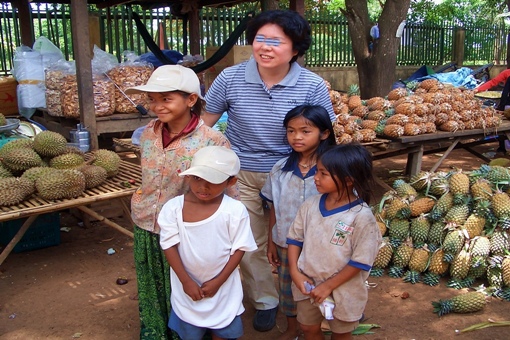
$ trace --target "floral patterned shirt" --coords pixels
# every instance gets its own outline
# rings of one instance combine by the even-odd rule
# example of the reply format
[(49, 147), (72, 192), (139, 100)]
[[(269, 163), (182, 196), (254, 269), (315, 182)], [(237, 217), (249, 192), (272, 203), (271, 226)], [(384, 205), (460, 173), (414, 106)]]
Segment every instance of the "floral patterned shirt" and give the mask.
[[(162, 206), (170, 199), (186, 192), (187, 188), (183, 177), (177, 175), (189, 167), (194, 153), (205, 146), (214, 145), (226, 146), (230, 148), (230, 144), (223, 134), (205, 125), (202, 120), (194, 130), (178, 139), (174, 140), (165, 149), (163, 146), (162, 135), (163, 123), (157, 119), (150, 122), (144, 130), (140, 138), (142, 184), (133, 195), (131, 202), (131, 213), (134, 223), (140, 228), (158, 234), (160, 229), (157, 223), (157, 219)], [(229, 196), (237, 198), (235, 194), (229, 192)]]

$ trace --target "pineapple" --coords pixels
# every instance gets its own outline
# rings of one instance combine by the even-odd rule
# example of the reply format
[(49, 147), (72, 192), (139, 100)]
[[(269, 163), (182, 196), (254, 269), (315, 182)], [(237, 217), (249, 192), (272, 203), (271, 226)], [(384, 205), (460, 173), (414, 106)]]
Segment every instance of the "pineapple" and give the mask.
[(420, 171), (420, 172), (410, 177), (409, 183), (417, 190), (425, 190), (430, 184), (432, 179), (433, 173), (425, 171)]
[(361, 135), (361, 142), (371, 142), (375, 140), (376, 138), (376, 132), (372, 129), (361, 129), (357, 132)]
[(430, 186), (429, 193), (430, 193), (436, 196), (441, 196), (448, 192), (449, 192), (449, 187), (448, 174), (444, 172), (437, 172), (432, 179), (431, 185)]
[(403, 276), (404, 272), (404, 268), (408, 266), (410, 260), (414, 249), (410, 240), (407, 240), (401, 244), (395, 251), (392, 258), (392, 265), (389, 269), (388, 274), (391, 277), (395, 278), (399, 278)]
[(411, 212), (409, 207), (409, 203), (405, 200), (399, 197), (393, 197), (389, 202), (387, 206), (387, 217), (388, 219), (399, 218), (408, 219), (406, 218), (410, 217)]
[[(434, 87), (436, 87), (440, 84), (438, 80), (434, 78), (430, 78), (424, 80), (418, 84), (418, 88), (422, 88), (428, 91)], [(435, 92), (437, 92), (436, 90)]]
[(445, 262), (451, 263), (457, 254), (460, 252), (464, 245), (465, 241), (465, 233), (460, 230), (451, 230), (445, 237), (443, 244), (443, 249), (445, 253), (444, 258)]
[(490, 200), (492, 195), (492, 188), (489, 181), (487, 179), (481, 178), (477, 178), (471, 186), (470, 190), (473, 198), (475, 200), (483, 199), (488, 200)]
[(510, 196), (506, 193), (498, 189), (493, 195), (491, 201), (492, 206), (494, 214), (498, 219), (502, 219), (505, 218), (510, 217)]
[(435, 206), (436, 202), (435, 200), (429, 197), (422, 197), (417, 199), (416, 199), (409, 204), (410, 209), (411, 211), (411, 215), (412, 217), (416, 217), (422, 214), (430, 212), (433, 208)]
[(402, 179), (398, 179), (393, 182), (393, 187), (397, 193), (401, 198), (413, 200), (418, 194), (416, 190), (416, 189)]
[(380, 245), (379, 250), (370, 271), (370, 276), (380, 277), (384, 274), (384, 270), (389, 264), (393, 254), (393, 249), (389, 242), (389, 238), (385, 237)]
[(385, 223), (382, 221), (377, 221), (377, 224), (381, 233), (381, 236), (384, 236), (387, 230), (387, 228), (386, 223)]
[(446, 225), (451, 228), (454, 228), (462, 226), (466, 221), (470, 213), (469, 208), (467, 205), (455, 205), (450, 208), (450, 209), (446, 214), (444, 218)]
[(435, 250), (441, 246), (447, 234), (447, 229), (445, 228), (445, 224), (441, 221), (436, 221), (431, 224), (427, 238), (427, 243), (429, 247), (429, 249), (434, 250)]
[(395, 100), (397, 100), (406, 96), (407, 96), (408, 93), (406, 89), (404, 88), (395, 88), (389, 92), (387, 98), (392, 101)]
[(485, 218), (482, 217), (477, 215), (476, 213), (472, 213), (467, 219), (462, 227), (467, 231), (469, 239), (471, 239), (477, 236), (481, 235), (486, 222)]
[(454, 173), (449, 177), (449, 184), (450, 190), (454, 196), (454, 202), (462, 202), (465, 197), (470, 193), (470, 184), (468, 175), (467, 175), (461, 171)]
[(404, 275), (403, 281), (408, 282), (413, 284), (420, 281), (420, 273), (424, 272), (427, 268), (429, 261), (429, 257), (430, 251), (425, 247), (415, 248), (413, 251), (408, 265), (409, 269)]
[(362, 118), (364, 118), (368, 115), (369, 111), (368, 107), (361, 105), (359, 106), (358, 106), (353, 109), (352, 110), (352, 115), (355, 116)]
[(424, 215), (420, 215), (420, 216), (415, 218), (411, 220), (409, 231), (409, 234), (412, 240), (415, 247), (420, 247), (424, 245), (427, 239), (430, 227), (430, 223)]
[(433, 221), (437, 221), (447, 214), (447, 212), (452, 208), (453, 204), (453, 196), (450, 192), (446, 192), (448, 193), (443, 194), (437, 201), (430, 214), (430, 219)]
[(413, 115), (416, 109), (416, 104), (415, 104), (411, 102), (403, 102), (395, 106), (395, 114), (397, 114), (403, 116), (408, 116)]
[(448, 263), (443, 260), (444, 254), (443, 250), (440, 248), (433, 252), (430, 258), (430, 262), (428, 267), (428, 271), (424, 274), (422, 280), (424, 284), (431, 286), (435, 286), (439, 284), (439, 280), (442, 275), (446, 273), (449, 267), (449, 263)]
[(420, 126), (421, 125), (419, 125), (412, 123), (406, 123), (404, 126), (404, 135), (407, 136), (413, 136), (418, 135), (422, 133)]
[(387, 119), (386, 124), (388, 125), (392, 125), (394, 124), (402, 126), (402, 127), (406, 125), (405, 124), (409, 123), (409, 116), (402, 114), (396, 113)]
[(480, 292), (468, 292), (468, 293), (456, 296), (449, 300), (440, 300), (432, 303), (434, 309), (434, 313), (436, 313), (440, 316), (453, 312), (456, 313), (467, 313), (479, 311), (483, 309), (486, 304), (485, 295)]
[(386, 113), (385, 115), (384, 111), (377, 110), (375, 111), (371, 111), (367, 114), (366, 119), (376, 121), (380, 121), (386, 118)]
[(510, 170), (507, 168), (502, 166), (494, 165), (495, 166), (490, 166), (490, 168), (487, 174), (487, 178), (491, 183), (498, 184), (510, 184)]
[(362, 121), (360, 125), (362, 129), (369, 129), (374, 131), (374, 135), (375, 133), (375, 129), (377, 126), (379, 122), (375, 120), (366, 119)]
[(502, 266), (503, 256), (490, 256), (488, 259), (488, 263), (486, 275), (489, 286), (496, 290), (500, 290), (503, 286), (503, 281)]
[(460, 252), (459, 252), (450, 265), (450, 274), (451, 278), (447, 285), (448, 287), (457, 289), (469, 287), (472, 283), (472, 281), (468, 280), (468, 283), (464, 282), (466, 278), (471, 267), (471, 261), (470, 254), (468, 251), (468, 243)]
[(508, 287), (509, 285), (510, 287), (510, 255), (505, 255), (507, 256), (504, 256), (501, 266), (502, 272), (502, 277), (504, 285)]
[(384, 126), (383, 133), (383, 134), (391, 138), (396, 138), (401, 137), (404, 133), (404, 128), (402, 125), (392, 124), (387, 124)]
[(393, 246), (397, 246), (405, 239), (409, 236), (410, 222), (406, 219), (400, 219), (396, 218), (391, 220), (390, 221), (388, 227), (390, 240)]
[[(459, 130), (460, 128), (459, 122), (451, 120), (449, 120), (444, 123), (438, 126), (438, 129), (442, 131), (453, 132), (455, 132)], [(437, 123), (436, 124), (437, 126)]]
[(490, 238), (490, 251), (492, 255), (497, 255), (501, 256), (505, 254), (508, 250), (510, 247), (510, 243), (509, 241), (507, 232), (505, 231), (499, 230), (501, 231), (495, 231)]
[(490, 241), (488, 237), (484, 236), (477, 236), (471, 240), (469, 250), (471, 257), (471, 263), (472, 267), (477, 267), (482, 264), (485, 263), (490, 253)]

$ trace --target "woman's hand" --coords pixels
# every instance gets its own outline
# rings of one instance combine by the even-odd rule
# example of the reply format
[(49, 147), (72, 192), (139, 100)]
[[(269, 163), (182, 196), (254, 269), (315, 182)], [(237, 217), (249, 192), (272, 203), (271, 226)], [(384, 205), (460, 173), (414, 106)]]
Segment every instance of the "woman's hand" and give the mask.
[(280, 260), (278, 256), (277, 247), (275, 243), (271, 241), (268, 241), (267, 250), (267, 257), (270, 264), (277, 267), (280, 266)]

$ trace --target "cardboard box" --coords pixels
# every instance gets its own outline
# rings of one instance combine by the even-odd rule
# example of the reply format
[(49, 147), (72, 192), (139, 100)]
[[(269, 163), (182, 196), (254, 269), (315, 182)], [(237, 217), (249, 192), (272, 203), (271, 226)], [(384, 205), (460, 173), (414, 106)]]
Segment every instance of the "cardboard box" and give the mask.
[[(217, 63), (209, 69), (209, 71), (218, 73), (227, 67), (232, 66), (239, 63), (244, 61), (249, 60), (252, 54), (252, 45), (246, 45), (242, 46), (238, 45), (235, 45), (224, 58), (223, 58)], [(216, 47), (206, 47), (206, 59), (208, 59), (220, 48), (215, 46)]]
[(7, 77), (0, 77), (0, 113), (7, 115), (18, 115), (18, 107), (16, 91), (17, 87), (17, 83), (13, 76)]
[(215, 78), (219, 75), (220, 72), (213, 72), (209, 70), (208, 69), (205, 73), (204, 78), (204, 84), (205, 92), (207, 92)]

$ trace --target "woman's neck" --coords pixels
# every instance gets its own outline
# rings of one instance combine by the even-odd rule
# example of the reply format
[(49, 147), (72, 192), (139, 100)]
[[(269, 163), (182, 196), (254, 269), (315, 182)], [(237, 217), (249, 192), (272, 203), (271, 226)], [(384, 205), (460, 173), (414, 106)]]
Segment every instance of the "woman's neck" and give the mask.
[(266, 87), (270, 88), (275, 85), (277, 84), (284, 79), (289, 72), (290, 70), (290, 64), (289, 64), (282, 67), (275, 69), (268, 69), (262, 68), (258, 65), (259, 76), (260, 74), (261, 79), (266, 85)]

